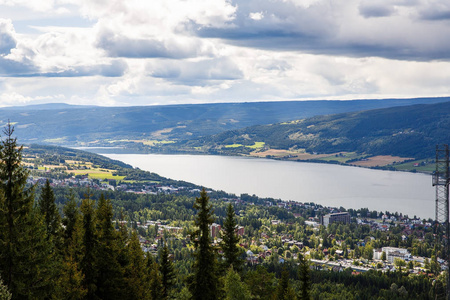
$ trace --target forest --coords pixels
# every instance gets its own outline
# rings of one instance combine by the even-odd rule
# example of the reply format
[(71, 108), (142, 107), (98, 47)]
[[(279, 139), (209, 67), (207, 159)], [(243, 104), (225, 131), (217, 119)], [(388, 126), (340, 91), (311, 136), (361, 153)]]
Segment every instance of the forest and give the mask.
[[(238, 202), (224, 194), (208, 192), (204, 189), (194, 195), (184, 194), (166, 194), (144, 195), (122, 192), (95, 190), (88, 187), (51, 187), (52, 178), (47, 178), (42, 185), (31, 185), (28, 181), (30, 174), (23, 164), (23, 148), (13, 136), (13, 126), (7, 126), (0, 147), (0, 270), (0, 299), (434, 299), (443, 297), (447, 273), (442, 271), (437, 258), (442, 256), (442, 248), (433, 237), (433, 229), (426, 226), (426, 219), (404, 239), (402, 229), (392, 222), (390, 231), (379, 231), (370, 226), (355, 223), (312, 227), (304, 222), (330, 211), (311, 203), (286, 209), (286, 205), (277, 201), (242, 194)], [(376, 263), (372, 256), (373, 249), (385, 246), (404, 247), (412, 253), (426, 258), (422, 272), (412, 273), (418, 266), (398, 261), (395, 270), (384, 270), (384, 260)], [(319, 268), (313, 261), (326, 257), (330, 261), (338, 261), (344, 258), (352, 259), (357, 264), (375, 264), (373, 269), (366, 272), (357, 272), (348, 267), (337, 270)], [(363, 210), (347, 210), (353, 216), (378, 216), (382, 213)], [(221, 232), (214, 237), (211, 228), (217, 225), (221, 226)], [(249, 260), (250, 253), (263, 253), (268, 255)], [(236, 227), (244, 227), (245, 233), (239, 234)], [(287, 240), (299, 242), (292, 246)], [(401, 216), (384, 212), (389, 216)], [(341, 258), (338, 249), (344, 251)]]

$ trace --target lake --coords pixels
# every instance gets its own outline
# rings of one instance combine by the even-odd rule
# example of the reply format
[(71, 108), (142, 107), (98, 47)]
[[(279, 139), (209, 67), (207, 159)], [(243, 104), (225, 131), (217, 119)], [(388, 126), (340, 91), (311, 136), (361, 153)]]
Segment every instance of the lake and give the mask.
[[(186, 181), (217, 190), (221, 190), (238, 195), (245, 193), (265, 197), (303, 202), (313, 202), (326, 206), (330, 206), (350, 208), (362, 208), (366, 207), (371, 210), (397, 212), (412, 216), (416, 215), (422, 218), (435, 218), (435, 190), (432, 186), (431, 176), (423, 174), (376, 170), (338, 165), (283, 161), (253, 158), (222, 156), (198, 155), (125, 154), (101, 154), (110, 158), (122, 161), (140, 169), (150, 171), (169, 178)], [(94, 151), (99, 153), (104, 151)]]

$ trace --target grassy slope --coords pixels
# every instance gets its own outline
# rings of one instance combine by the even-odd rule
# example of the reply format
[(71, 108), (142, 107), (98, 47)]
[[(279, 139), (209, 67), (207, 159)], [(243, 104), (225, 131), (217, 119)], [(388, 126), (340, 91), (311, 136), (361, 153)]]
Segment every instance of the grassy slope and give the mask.
[[(299, 121), (252, 127), (225, 132), (212, 136), (183, 143), (183, 147), (197, 147), (201, 145), (208, 145), (210, 151), (223, 151), (225, 145), (252, 145), (256, 142), (264, 142), (267, 147), (274, 149), (306, 149), (307, 152), (332, 153), (344, 151), (362, 153), (373, 155), (390, 155), (406, 157), (422, 158), (433, 157), (436, 144), (450, 143), (450, 102), (436, 104), (418, 105), (371, 110), (353, 113), (347, 113), (309, 118)], [(248, 153), (251, 149), (241, 146), (240, 150), (244, 153)]]
[(122, 145), (137, 144), (136, 140), (164, 140), (168, 141), (190, 139), (215, 134), (229, 130), (233, 130), (255, 125), (277, 123), (320, 115), (402, 105), (408, 105), (414, 103), (430, 103), (448, 101), (450, 98), (432, 98), (428, 99), (403, 99), (338, 101), (299, 101), (215, 104), (134, 107), (84, 107), (60, 105), (7, 108), (0, 109), (0, 120), (4, 125), (9, 119), (16, 124), (16, 133), (22, 143), (45, 143), (61, 145), (97, 145), (110, 146), (111, 142), (121, 140)]

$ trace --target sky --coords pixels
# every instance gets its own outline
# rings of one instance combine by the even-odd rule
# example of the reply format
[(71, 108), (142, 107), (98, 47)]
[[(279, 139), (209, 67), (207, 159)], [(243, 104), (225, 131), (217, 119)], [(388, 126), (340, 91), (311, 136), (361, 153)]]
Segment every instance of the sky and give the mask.
[(58, 103), (110, 106), (293, 100), (406, 98), (450, 96), (450, 0), (172, 0), (0, 0), (0, 106)]

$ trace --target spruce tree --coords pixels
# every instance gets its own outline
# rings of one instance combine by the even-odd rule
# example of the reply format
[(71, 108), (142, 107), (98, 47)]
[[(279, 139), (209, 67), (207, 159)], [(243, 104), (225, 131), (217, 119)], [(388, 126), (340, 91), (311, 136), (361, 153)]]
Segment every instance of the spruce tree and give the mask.
[(97, 223), (94, 205), (94, 201), (90, 199), (90, 195), (87, 195), (85, 199), (83, 199), (81, 206), (83, 230), (83, 257), (81, 261), (81, 266), (84, 276), (84, 285), (87, 290), (87, 294), (86, 298), (89, 300), (96, 299), (95, 293), (97, 288), (96, 281), (98, 275), (97, 262), (98, 256), (97, 252), (98, 246), (98, 237), (96, 223)]
[(300, 292), (299, 299), (304, 300), (309, 300), (310, 298), (310, 290), (311, 282), (310, 277), (309, 266), (308, 262), (300, 252), (298, 256), (299, 264), (299, 270), (300, 288)]
[(38, 208), (41, 214), (44, 218), (44, 221), (46, 226), (48, 239), (53, 238), (54, 240), (58, 239), (58, 236), (60, 232), (61, 223), (61, 219), (55, 203), (55, 197), (49, 181), (47, 178), (45, 186), (42, 188), (38, 203)]
[(33, 298), (46, 298), (51, 292), (51, 283), (54, 270), (51, 263), (52, 257), (50, 244), (46, 242), (46, 230), (43, 220), (33, 207), (34, 195), (32, 188), (26, 189), (28, 173), (22, 164), (22, 147), (17, 145), (17, 139), (12, 137), (15, 128), (9, 123), (4, 130), (5, 137), (0, 144), (0, 268), (1, 274), (14, 299)]
[(123, 299), (123, 295), (121, 293), (123, 289), (123, 271), (118, 261), (119, 250), (118, 241), (118, 234), (115, 230), (112, 222), (113, 212), (111, 201), (106, 199), (102, 193), (98, 202), (97, 211), (98, 241), (98, 246), (97, 253), (98, 257), (97, 266), (98, 271), (97, 286), (97, 296), (101, 299)]
[(9, 300), (13, 297), (12, 296), (8, 289), (6, 285), (4, 285), (3, 281), (0, 277), (0, 300)]
[(170, 290), (174, 283), (175, 278), (174, 267), (172, 262), (169, 258), (169, 250), (167, 246), (167, 245), (166, 241), (160, 252), (160, 256), (159, 261), (160, 261), (160, 265), (159, 269), (161, 274), (162, 288), (162, 299), (168, 299)]
[(81, 263), (84, 251), (83, 248), (83, 227), (82, 218), (74, 197), (73, 193), (63, 209), (64, 213), (63, 223), (64, 225), (63, 238), (64, 236), (63, 257), (61, 271), (61, 275), (56, 284), (57, 287), (54, 299), (68, 299), (72, 300), (85, 299), (88, 291), (84, 285), (84, 275), (81, 269)]
[(224, 261), (224, 265), (226, 269), (230, 268), (232, 266), (234, 270), (239, 271), (241, 268), (243, 262), (240, 258), (240, 253), (238, 245), (239, 239), (238, 235), (236, 233), (236, 228), (237, 224), (235, 218), (235, 214), (233, 206), (230, 203), (227, 208), (227, 212), (226, 217), (223, 224), (223, 238), (221, 246), (223, 251)]
[(224, 284), (225, 294), (225, 300), (248, 300), (252, 299), (251, 294), (247, 285), (241, 279), (241, 278), (237, 272), (233, 270), (231, 266), (225, 276)]
[(205, 189), (200, 192), (200, 197), (196, 198), (194, 208), (198, 210), (197, 214), (194, 219), (194, 222), (197, 229), (192, 235), (195, 250), (194, 255), (195, 260), (193, 266), (193, 277), (190, 286), (193, 299), (198, 300), (213, 300), (217, 299), (218, 292), (217, 263), (216, 253), (211, 243), (210, 226), (214, 221), (215, 217)]
[[(140, 245), (138, 235), (134, 230), (127, 245), (127, 256), (128, 262), (125, 268), (125, 280), (126, 286), (125, 290), (126, 294), (124, 298), (131, 300), (135, 299), (137, 300), (150, 299), (150, 281), (147, 275), (148, 274), (147, 265), (147, 261)], [(156, 272), (158, 269), (156, 266)]]

